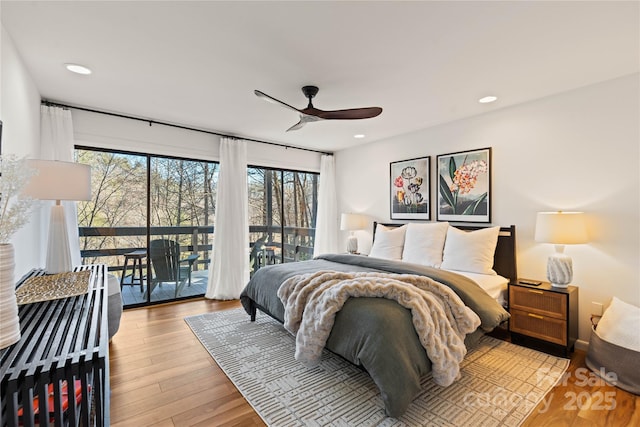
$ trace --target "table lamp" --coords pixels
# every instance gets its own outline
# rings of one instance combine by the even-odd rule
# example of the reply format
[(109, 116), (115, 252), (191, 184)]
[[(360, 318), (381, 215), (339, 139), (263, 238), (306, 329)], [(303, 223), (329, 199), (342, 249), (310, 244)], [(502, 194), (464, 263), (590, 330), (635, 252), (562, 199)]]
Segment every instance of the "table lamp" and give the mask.
[(558, 212), (539, 212), (537, 216), (535, 230), (535, 241), (546, 243), (551, 243), (555, 245), (555, 253), (549, 256), (547, 266), (547, 277), (552, 286), (560, 288), (567, 288), (573, 278), (572, 258), (564, 253), (564, 245), (571, 244), (580, 244), (588, 242), (585, 220), (583, 212)]
[(367, 219), (364, 215), (349, 213), (341, 213), (341, 222), (340, 229), (346, 231), (351, 231), (347, 241), (347, 251), (352, 254), (356, 254), (358, 250), (358, 238), (354, 235), (354, 231), (364, 229), (366, 225), (366, 219)]
[(27, 160), (27, 165), (37, 171), (36, 175), (32, 177), (24, 190), (25, 194), (35, 199), (46, 200), (53, 200), (57, 201), (51, 208), (46, 264), (46, 270), (49, 274), (71, 271), (73, 267), (64, 210), (60, 200), (74, 201), (91, 200), (91, 173), (90, 166), (72, 162), (41, 160)]

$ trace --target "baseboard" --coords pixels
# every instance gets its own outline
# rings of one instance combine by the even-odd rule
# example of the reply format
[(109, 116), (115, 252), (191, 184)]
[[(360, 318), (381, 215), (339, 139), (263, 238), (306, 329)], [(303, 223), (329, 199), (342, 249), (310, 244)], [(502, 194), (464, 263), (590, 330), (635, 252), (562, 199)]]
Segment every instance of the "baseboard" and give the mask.
[(587, 341), (580, 340), (576, 340), (575, 345), (575, 349), (585, 351), (585, 352), (588, 350), (589, 342)]

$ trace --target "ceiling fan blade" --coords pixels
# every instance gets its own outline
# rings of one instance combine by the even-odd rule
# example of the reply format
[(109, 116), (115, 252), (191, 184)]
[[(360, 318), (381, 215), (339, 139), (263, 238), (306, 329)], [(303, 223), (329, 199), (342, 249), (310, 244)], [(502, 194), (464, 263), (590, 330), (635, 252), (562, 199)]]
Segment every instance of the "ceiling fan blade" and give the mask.
[(269, 102), (270, 102), (281, 105), (289, 109), (299, 113), (301, 111), (296, 108), (284, 102), (270, 96), (259, 90), (254, 90), (254, 94), (259, 97)]
[(300, 121), (288, 129), (287, 128), (287, 133), (288, 131), (297, 130), (303, 127), (306, 123), (319, 121), (323, 119), (322, 118), (315, 116), (301, 113), (300, 116)]
[(304, 110), (300, 111), (303, 113), (313, 115), (322, 119), (328, 120), (333, 119), (345, 120), (364, 119), (376, 117), (381, 114), (383, 108), (377, 107), (368, 107), (366, 108), (360, 108), (339, 110), (325, 111), (313, 108), (314, 112)]
[(300, 121), (292, 126), (285, 131), (287, 132), (297, 130), (303, 127), (306, 123), (307, 122), (302, 121), (302, 118)]

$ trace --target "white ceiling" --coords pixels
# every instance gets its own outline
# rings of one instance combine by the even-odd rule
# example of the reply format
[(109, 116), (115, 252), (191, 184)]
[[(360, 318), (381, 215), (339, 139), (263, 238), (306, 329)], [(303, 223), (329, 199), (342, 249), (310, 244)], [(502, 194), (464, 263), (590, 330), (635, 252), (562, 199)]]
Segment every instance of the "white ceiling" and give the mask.
[[(386, 138), (640, 71), (639, 2), (335, 2), (222, 2), (218, 1), (108, 2), (1, 1), (1, 19), (44, 98), (74, 105), (121, 113), (248, 137), (329, 151)], [(376, 106), (384, 108), (382, 115), (371, 120), (314, 122), (295, 132), (284, 131), (299, 120), (295, 113), (255, 97), (254, 88), (302, 109), (307, 105), (300, 88), (308, 83), (321, 87), (313, 105), (323, 110)], [(94, 71), (91, 76), (74, 75), (63, 68), (65, 62), (83, 63)], [(494, 104), (481, 105), (476, 100), (489, 93), (500, 97)], [(367, 134), (363, 141), (352, 138), (355, 133)]]

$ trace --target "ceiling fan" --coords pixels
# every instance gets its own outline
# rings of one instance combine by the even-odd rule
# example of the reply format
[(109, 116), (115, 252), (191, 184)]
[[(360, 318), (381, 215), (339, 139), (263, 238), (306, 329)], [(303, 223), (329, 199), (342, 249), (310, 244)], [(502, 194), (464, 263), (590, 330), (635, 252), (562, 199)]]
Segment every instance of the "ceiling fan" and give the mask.
[(307, 108), (302, 109), (298, 109), (284, 102), (270, 96), (258, 90), (254, 90), (255, 95), (266, 100), (283, 106), (298, 113), (300, 118), (299, 122), (290, 127), (286, 132), (299, 129), (307, 123), (323, 120), (329, 120), (333, 119), (344, 120), (365, 119), (375, 117), (382, 113), (382, 108), (378, 107), (374, 107), (347, 109), (326, 111), (315, 108), (312, 104), (312, 100), (319, 91), (318, 87), (314, 86), (305, 86), (301, 88), (303, 93), (309, 100)]

